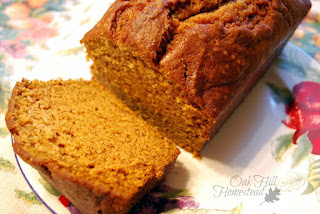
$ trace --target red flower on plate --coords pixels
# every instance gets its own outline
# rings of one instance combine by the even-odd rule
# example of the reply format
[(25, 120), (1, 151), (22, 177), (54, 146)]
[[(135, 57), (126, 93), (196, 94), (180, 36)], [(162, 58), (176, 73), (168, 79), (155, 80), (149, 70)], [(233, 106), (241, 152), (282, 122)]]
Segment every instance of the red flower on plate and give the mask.
[(306, 81), (298, 84), (294, 86), (293, 91), (294, 101), (287, 106), (286, 112), (288, 116), (286, 120), (282, 122), (288, 127), (296, 130), (293, 136), (293, 143), (296, 144), (297, 139), (302, 135), (308, 132), (308, 137), (310, 141), (313, 146), (311, 153), (316, 155), (320, 155), (320, 84), (315, 82)]
[(65, 207), (69, 207), (67, 206), (71, 203), (70, 202), (65, 196), (61, 195), (59, 196), (59, 200)]

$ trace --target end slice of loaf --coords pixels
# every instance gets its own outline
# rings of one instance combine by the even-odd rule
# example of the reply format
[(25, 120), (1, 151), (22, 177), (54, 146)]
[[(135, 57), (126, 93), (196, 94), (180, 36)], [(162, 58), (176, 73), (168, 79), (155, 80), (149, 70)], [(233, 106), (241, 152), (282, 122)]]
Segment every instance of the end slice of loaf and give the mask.
[(179, 153), (175, 145), (162, 138), (154, 129), (127, 107), (114, 95), (101, 85), (93, 81), (73, 80), (64, 81), (60, 80), (54, 80), (46, 82), (38, 81), (29, 81), (25, 79), (15, 85), (9, 105), (9, 109), (6, 115), (6, 123), (14, 138), (14, 150), (21, 158), (32, 166), (53, 186), (64, 195), (83, 213), (127, 213), (133, 205), (159, 182), (172, 167)]

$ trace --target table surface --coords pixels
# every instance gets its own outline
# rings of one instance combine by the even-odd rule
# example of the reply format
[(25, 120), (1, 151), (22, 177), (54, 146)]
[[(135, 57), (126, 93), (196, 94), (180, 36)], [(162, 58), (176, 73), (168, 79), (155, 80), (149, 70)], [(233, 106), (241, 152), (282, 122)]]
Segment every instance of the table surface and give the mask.
[[(90, 19), (89, 5), (80, 7), (78, 15), (83, 17), (78, 28), (73, 27), (74, 14), (78, 14), (72, 8), (80, 4), (80, 0), (0, 0), (0, 182), (0, 213), (49, 213), (49, 211), (37, 198), (28, 185), (20, 172), (15, 159), (11, 143), (11, 138), (4, 121), (4, 116), (7, 109), (7, 104), (11, 94), (11, 90), (15, 82), (20, 80), (27, 75), (30, 79), (39, 74), (31, 74), (33, 69), (37, 66), (39, 53), (46, 53), (42, 51), (55, 46), (51, 43), (53, 38), (62, 37), (74, 37), (75, 42), (80, 41), (79, 35), (84, 35), (79, 33), (88, 30), (88, 26), (92, 26), (96, 20)], [(299, 47), (319, 62), (320, 62), (320, 2), (314, 0), (312, 9), (301, 25), (300, 25), (290, 41)], [(59, 52), (63, 55), (72, 55), (78, 52), (84, 52), (84, 48), (79, 45), (74, 48), (67, 48), (63, 51)], [(68, 35), (61, 35), (59, 27), (63, 21), (65, 28), (71, 28), (76, 33)], [(54, 66), (60, 68), (56, 59), (51, 59), (47, 66)], [(63, 43), (67, 47), (75, 47), (68, 43)], [(46, 78), (50, 79), (50, 74), (46, 74)]]

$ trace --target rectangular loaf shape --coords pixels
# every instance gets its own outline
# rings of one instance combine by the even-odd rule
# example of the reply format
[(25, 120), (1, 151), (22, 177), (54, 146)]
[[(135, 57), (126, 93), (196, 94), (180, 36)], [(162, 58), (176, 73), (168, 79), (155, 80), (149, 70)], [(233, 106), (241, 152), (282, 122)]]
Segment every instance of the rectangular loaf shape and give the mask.
[(93, 61), (91, 72), (94, 78), (112, 90), (134, 110), (140, 111), (144, 119), (154, 125), (170, 139), (186, 150), (197, 155), (205, 143), (218, 131), (221, 126), (245, 97), (264, 73), (281, 50), (311, 7), (310, 0), (221, 0), (209, 1), (187, 0), (155, 0), (151, 1), (117, 0), (109, 9), (93, 29), (88, 32), (81, 41), (87, 48), (88, 58)]

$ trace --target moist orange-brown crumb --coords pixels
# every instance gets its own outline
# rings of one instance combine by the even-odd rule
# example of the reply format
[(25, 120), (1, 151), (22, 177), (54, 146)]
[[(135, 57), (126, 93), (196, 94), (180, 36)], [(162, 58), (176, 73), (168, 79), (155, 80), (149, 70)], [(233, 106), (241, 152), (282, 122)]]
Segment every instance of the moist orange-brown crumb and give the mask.
[(17, 154), (43, 174), (45, 178), (70, 200), (84, 213), (125, 213), (148, 191), (156, 185), (170, 169), (178, 156), (179, 150), (172, 144), (166, 140), (150, 126), (124, 104), (113, 94), (101, 85), (93, 81), (73, 80), (53, 80), (48, 82), (23, 80), (15, 85), (6, 118), (7, 126), (12, 133), (15, 141), (13, 146)]
[(177, 144), (188, 151), (198, 154), (204, 144), (221, 126), (264, 73), (312, 6), (309, 0), (215, 0), (211, 1), (189, 0), (117, 0), (109, 9), (95, 27), (86, 34), (81, 42), (85, 44), (89, 58), (93, 61), (92, 73), (95, 78), (112, 90), (125, 101), (131, 108), (140, 110), (143, 117), (165, 134)]

